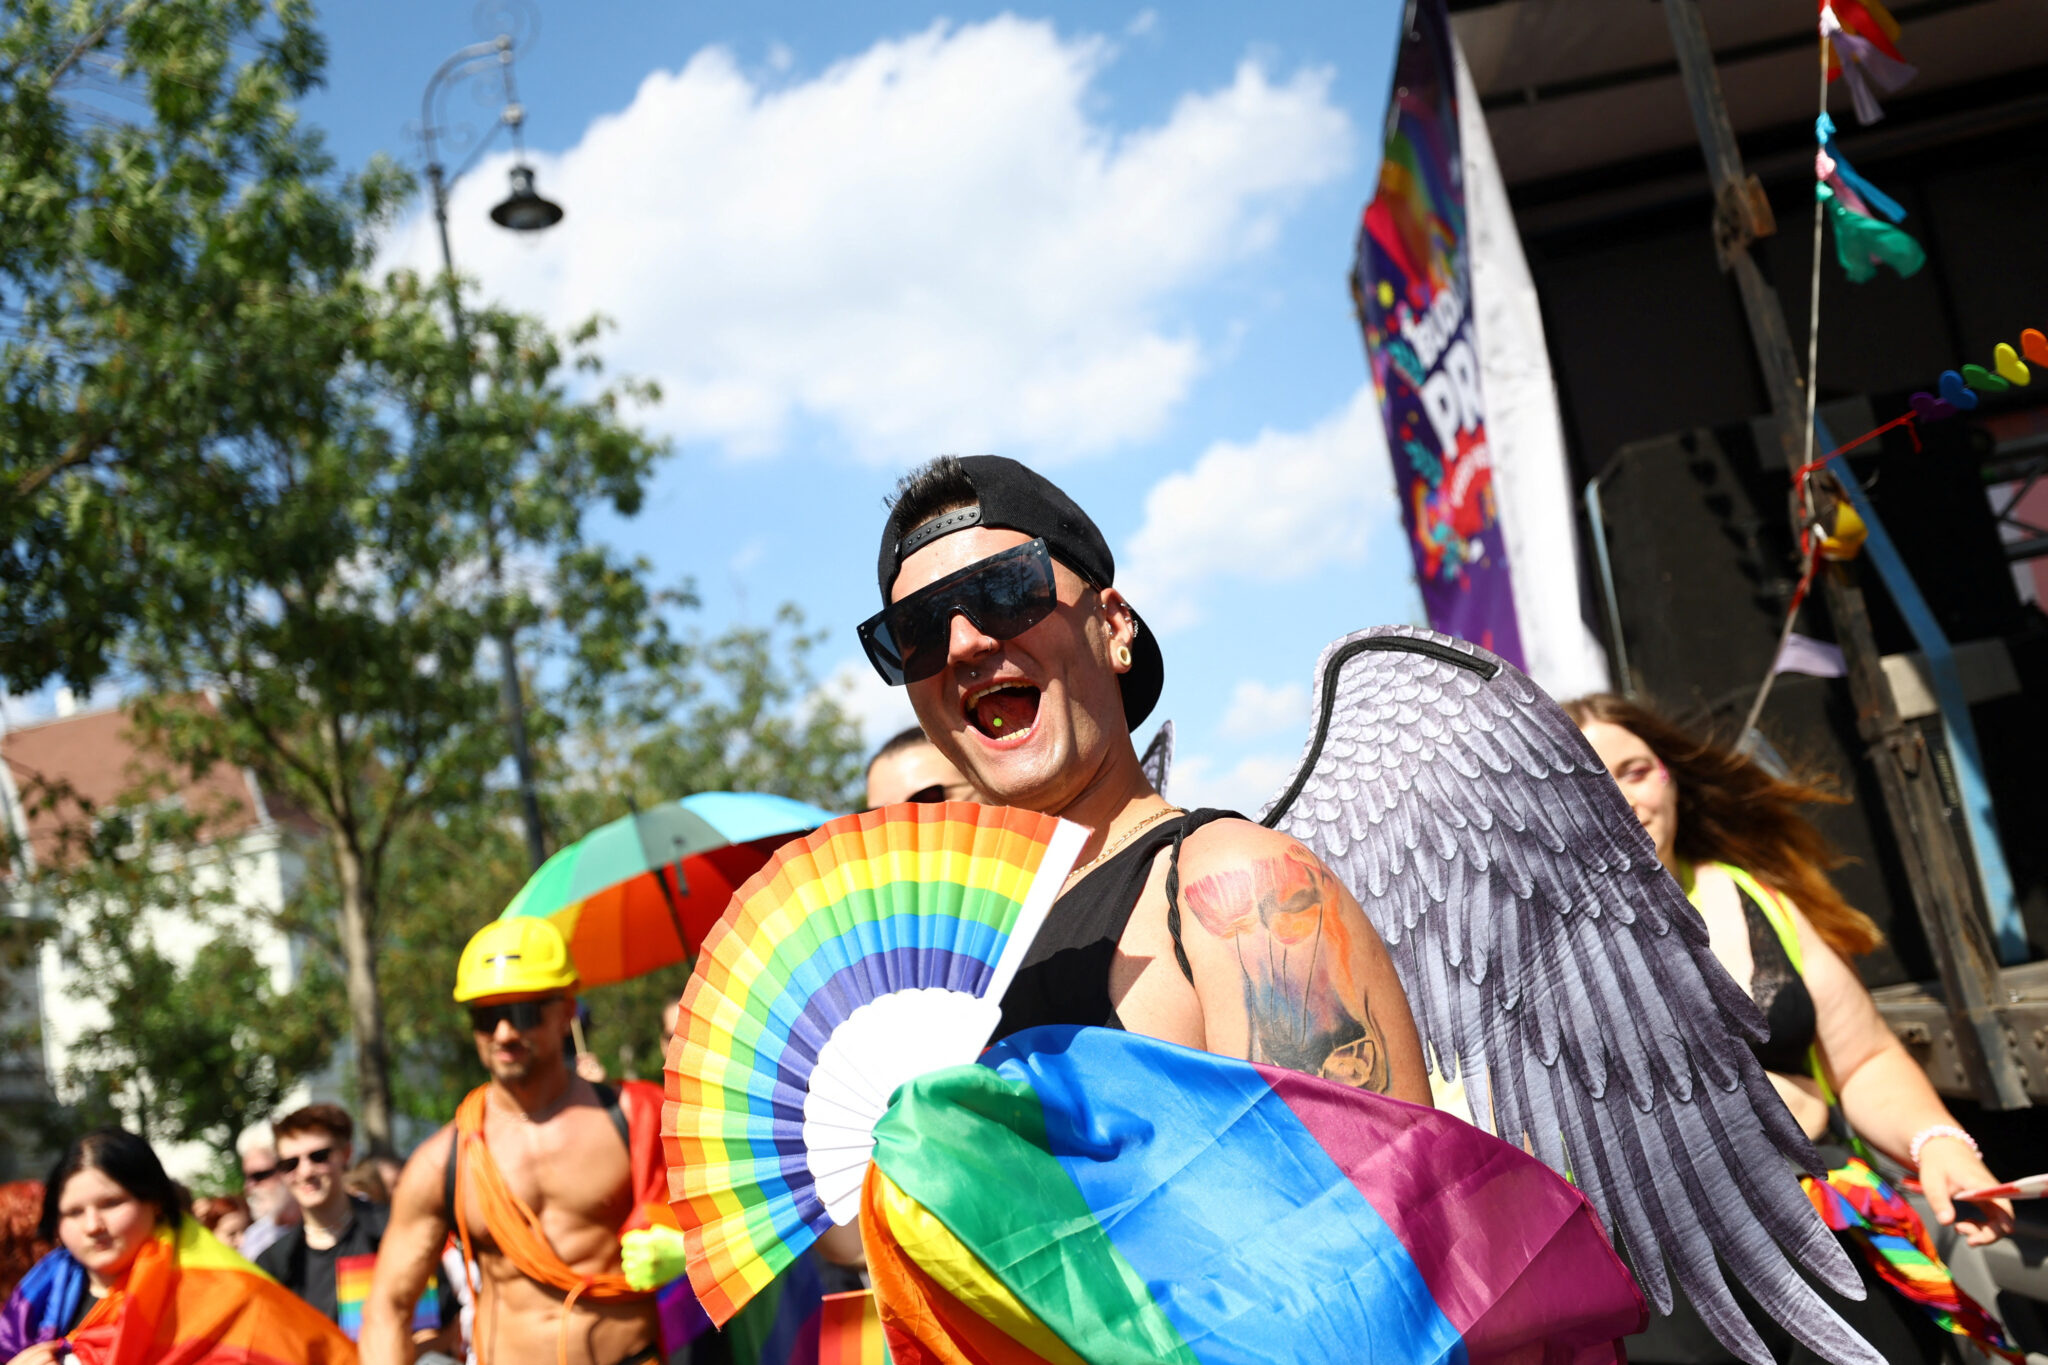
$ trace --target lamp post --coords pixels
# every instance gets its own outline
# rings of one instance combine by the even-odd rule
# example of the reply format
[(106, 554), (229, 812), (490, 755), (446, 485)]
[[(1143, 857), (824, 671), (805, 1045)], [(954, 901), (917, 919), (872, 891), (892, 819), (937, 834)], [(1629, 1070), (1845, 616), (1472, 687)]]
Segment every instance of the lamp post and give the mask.
[[(523, 113), (513, 81), (514, 39), (503, 32), (494, 38), (467, 46), (449, 57), (432, 76), (423, 94), (420, 130), (442, 254), (447, 301), (457, 345), (467, 367), (467, 335), (449, 238), (448, 195), (455, 182), (473, 165), (501, 128), (510, 128), (517, 158), (510, 172), (511, 194), (491, 210), (491, 218), (502, 227), (521, 232), (542, 231), (560, 221), (564, 210), (536, 192), (533, 169), (524, 162)], [(530, 860), (536, 869), (548, 856), (527, 732), (513, 625), (506, 619), (494, 634), (502, 665), (502, 692)], [(480, 138), (452, 174), (446, 172), (439, 155), (443, 129), (437, 124), (436, 104), (445, 91), (457, 82), (495, 69), (505, 101), (490, 131)], [(500, 555), (494, 518), (488, 529), (488, 570), (494, 589), (502, 583)]]

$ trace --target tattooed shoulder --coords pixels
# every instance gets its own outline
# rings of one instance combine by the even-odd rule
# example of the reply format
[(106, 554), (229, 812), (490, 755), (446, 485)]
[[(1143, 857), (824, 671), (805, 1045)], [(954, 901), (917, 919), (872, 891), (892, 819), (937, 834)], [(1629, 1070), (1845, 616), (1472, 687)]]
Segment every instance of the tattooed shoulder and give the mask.
[(1183, 905), (1201, 928), (1234, 951), (1248, 1015), (1250, 1060), (1276, 1065), (1384, 1093), (1392, 1080), (1385, 1035), (1374, 1019), (1364, 980), (1360, 934), (1371, 931), (1331, 873), (1308, 850), (1291, 843), (1192, 880), (1182, 890)]

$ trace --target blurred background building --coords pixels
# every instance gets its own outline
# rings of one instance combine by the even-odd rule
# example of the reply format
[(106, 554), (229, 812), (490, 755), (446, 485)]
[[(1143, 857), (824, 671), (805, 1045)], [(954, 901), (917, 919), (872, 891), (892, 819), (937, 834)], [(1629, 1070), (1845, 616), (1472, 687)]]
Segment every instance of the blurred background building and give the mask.
[[(142, 839), (154, 813), (206, 812), (191, 888), (224, 909), (233, 932), (250, 946), (279, 995), (289, 992), (303, 971), (305, 947), (275, 924), (306, 874), (305, 843), (317, 833), (309, 822), (265, 792), (253, 773), (220, 766), (202, 776), (170, 772), (134, 744), (128, 714), (120, 708), (81, 710), (62, 692), (56, 718), (0, 731), (0, 859), (14, 849), (17, 863), (0, 869), (0, 912), (32, 926), (33, 947), (6, 967), (0, 1002), (0, 1104), (74, 1103), (92, 1062), (78, 1050), (83, 1035), (108, 1023), (105, 1010), (82, 988), (81, 967), (64, 950), (56, 908), (32, 893), (22, 876), (60, 851), (64, 822), (78, 818), (78, 798), (100, 812), (120, 811)], [(160, 910), (147, 913), (146, 938), (180, 968), (224, 928), (216, 916)], [(172, 1175), (187, 1179), (208, 1167), (215, 1157), (203, 1144), (185, 1143), (159, 1149)], [(311, 1085), (299, 1087), (287, 1105), (340, 1098), (340, 1067), (332, 1064)], [(32, 1152), (0, 1154), (0, 1178), (39, 1174)]]

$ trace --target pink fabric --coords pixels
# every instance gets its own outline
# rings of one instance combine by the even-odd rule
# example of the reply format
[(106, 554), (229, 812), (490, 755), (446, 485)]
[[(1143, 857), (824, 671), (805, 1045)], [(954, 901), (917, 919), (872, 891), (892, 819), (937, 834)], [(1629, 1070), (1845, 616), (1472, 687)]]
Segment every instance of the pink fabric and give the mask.
[[(1545, 1365), (1585, 1365), (1624, 1360), (1617, 1340), (1641, 1329), (1647, 1320), (1647, 1303), (1609, 1244), (1596, 1214), (1578, 1191), (1533, 1157), (1469, 1124), (1430, 1110), (1384, 1099), (1367, 1112), (1327, 1083), (1276, 1067), (1255, 1064), (1262, 1077), (1337, 1163), (1408, 1251), (1440, 1309), (1464, 1338), (1471, 1361), (1501, 1358), (1541, 1339)], [(1516, 1210), (1513, 1219), (1484, 1216), (1503, 1207)]]

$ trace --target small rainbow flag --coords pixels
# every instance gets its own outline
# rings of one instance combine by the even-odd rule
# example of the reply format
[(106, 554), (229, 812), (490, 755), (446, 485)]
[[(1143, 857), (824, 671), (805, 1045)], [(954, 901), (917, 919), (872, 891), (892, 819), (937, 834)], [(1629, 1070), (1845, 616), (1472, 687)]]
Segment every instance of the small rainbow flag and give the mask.
[(1013, 1035), (972, 1065), (932, 1074), (903, 1087), (880, 1125), (863, 1201), (863, 1235), (890, 1348), (899, 1365), (970, 1361), (1006, 1365), (1323, 1360), (1441, 1365), (1522, 1354), (1551, 1364), (1622, 1360), (1617, 1340), (1643, 1325), (1647, 1307), (1580, 1193), (1535, 1159), (1455, 1117), (1293, 1072), (1205, 1053), (1115, 1030), (1048, 1027)]
[(356, 1348), (339, 1327), (228, 1247), (188, 1215), (175, 1234), (164, 1228), (139, 1252), (122, 1285), (92, 1308), (66, 1340), (81, 1365), (301, 1365), (355, 1365)]
[(817, 1326), (815, 1359), (818, 1365), (887, 1365), (890, 1360), (876, 1297), (871, 1290), (826, 1295), (814, 1320)]
[(724, 1332), (736, 1365), (887, 1365), (890, 1360), (875, 1295), (870, 1291), (826, 1294), (815, 1248), (798, 1257), (773, 1283), (750, 1300), (728, 1324)]
[(1826, 1225), (1833, 1231), (1851, 1234), (1868, 1249), (1868, 1257), (1881, 1278), (1923, 1309), (1942, 1328), (2016, 1364), (2025, 1358), (2005, 1336), (2000, 1324), (1955, 1283), (1916, 1212), (1903, 1196), (1864, 1161), (1852, 1157), (1846, 1165), (1830, 1171), (1825, 1182), (1803, 1175), (1800, 1181)]

